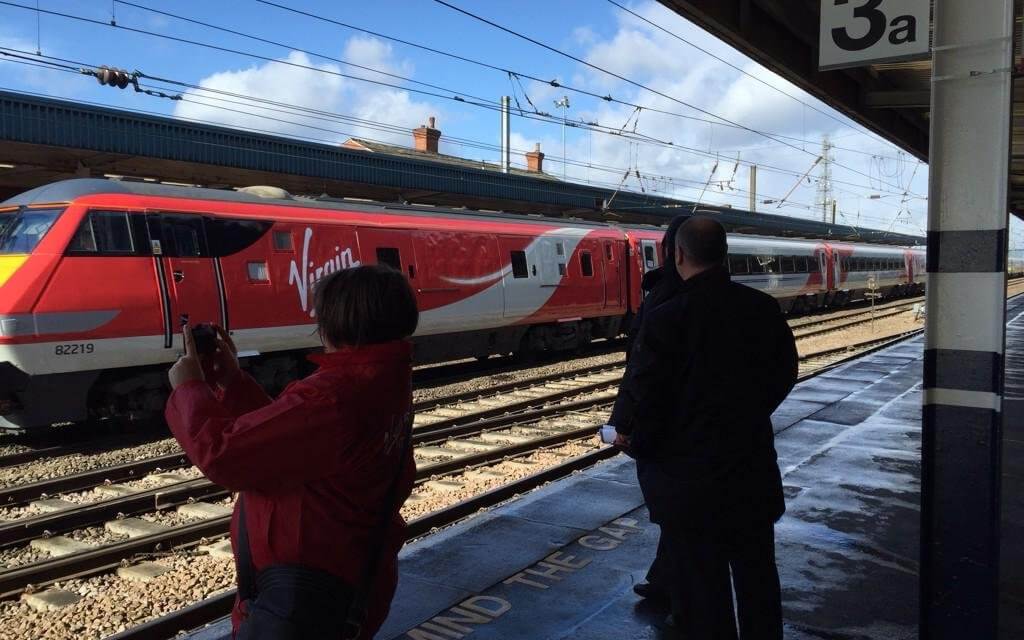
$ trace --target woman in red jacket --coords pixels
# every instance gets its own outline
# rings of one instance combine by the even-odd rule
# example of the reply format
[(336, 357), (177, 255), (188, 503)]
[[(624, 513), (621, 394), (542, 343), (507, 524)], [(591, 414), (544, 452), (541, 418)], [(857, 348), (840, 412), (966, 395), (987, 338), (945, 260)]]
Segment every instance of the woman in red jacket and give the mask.
[[(218, 327), (217, 350), (210, 356), (197, 355), (191, 330), (185, 329), (186, 354), (169, 371), (173, 390), (164, 413), (171, 430), (194, 464), (212, 481), (240, 493), (232, 520), (232, 542), (239, 573), (239, 597), (232, 615), (236, 639), (371, 638), (386, 617), (397, 581), (397, 554), (404, 541), (404, 523), (398, 509), (411, 492), (416, 467), (407, 440), (412, 421), (410, 336), (419, 320), (414, 296), (403, 274), (384, 266), (364, 266), (335, 272), (319, 282), (315, 292), (315, 314), (325, 353), (309, 356), (320, 368), (309, 377), (291, 384), (274, 400), (250, 376), (239, 369), (232, 340)], [(345, 623), (352, 602), (366, 607), (360, 631)], [(374, 572), (365, 593), (360, 593), (370, 570)]]

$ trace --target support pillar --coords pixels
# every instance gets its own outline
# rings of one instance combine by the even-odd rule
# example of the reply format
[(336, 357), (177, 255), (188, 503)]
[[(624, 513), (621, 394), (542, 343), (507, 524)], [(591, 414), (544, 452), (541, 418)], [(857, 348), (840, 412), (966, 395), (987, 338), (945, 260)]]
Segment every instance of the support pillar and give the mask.
[(1000, 465), (1005, 328), (1007, 192), (1011, 96), (1012, 36), (1012, 0), (935, 0), (934, 20), (927, 265), (927, 325), (925, 340), (923, 425), (920, 638), (927, 640), (997, 638), (1000, 509)]

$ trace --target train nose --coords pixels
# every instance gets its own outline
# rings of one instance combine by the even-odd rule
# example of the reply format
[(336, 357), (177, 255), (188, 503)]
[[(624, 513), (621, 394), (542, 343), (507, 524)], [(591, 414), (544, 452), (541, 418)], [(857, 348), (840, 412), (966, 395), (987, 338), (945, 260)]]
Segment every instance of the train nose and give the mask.
[(24, 263), (27, 259), (29, 255), (0, 255), (0, 287), (2, 287), (7, 281)]

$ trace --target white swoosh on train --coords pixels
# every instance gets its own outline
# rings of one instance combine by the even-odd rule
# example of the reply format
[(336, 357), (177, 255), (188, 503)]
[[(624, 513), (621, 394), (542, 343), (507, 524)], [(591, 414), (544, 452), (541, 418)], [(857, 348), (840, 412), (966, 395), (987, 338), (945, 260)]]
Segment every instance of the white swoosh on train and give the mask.
[(453, 278), (442, 275), (442, 279), (453, 284), (470, 286), (488, 283), (501, 279), (511, 271), (511, 264), (501, 270), (490, 274), (473, 278)]

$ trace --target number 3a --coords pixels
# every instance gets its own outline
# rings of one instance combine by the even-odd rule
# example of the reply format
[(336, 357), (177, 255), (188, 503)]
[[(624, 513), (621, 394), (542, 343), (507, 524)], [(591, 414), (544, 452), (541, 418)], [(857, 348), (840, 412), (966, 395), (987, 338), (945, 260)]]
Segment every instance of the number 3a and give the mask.
[[(877, 9), (883, 0), (867, 0), (864, 4), (854, 9), (852, 14), (856, 18), (866, 18), (870, 24), (868, 32), (860, 38), (851, 38), (845, 26), (833, 28), (831, 32), (834, 43), (841, 48), (848, 51), (860, 51), (875, 45), (884, 35), (887, 25), (885, 13)], [(834, 0), (835, 6), (848, 4), (849, 0)]]

